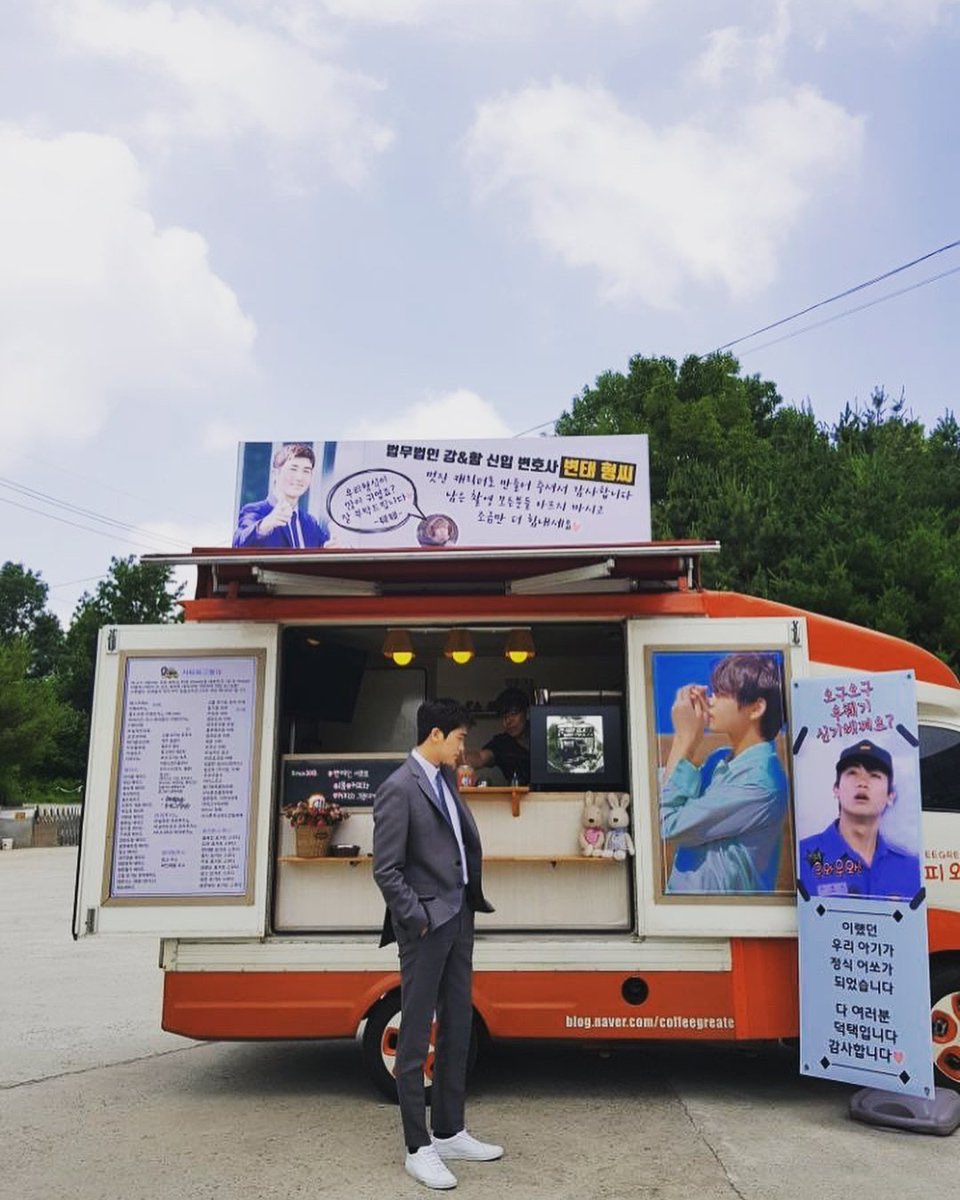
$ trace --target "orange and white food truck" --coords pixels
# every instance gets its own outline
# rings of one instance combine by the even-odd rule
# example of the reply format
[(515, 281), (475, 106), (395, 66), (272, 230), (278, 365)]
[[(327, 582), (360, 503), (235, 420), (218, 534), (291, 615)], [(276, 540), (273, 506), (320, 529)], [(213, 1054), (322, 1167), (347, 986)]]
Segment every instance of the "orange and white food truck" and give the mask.
[[(377, 946), (384, 907), (371, 875), (372, 792), (414, 744), (414, 712), (423, 698), (450, 695), (468, 703), (477, 720), (467, 745), (480, 748), (500, 727), (490, 701), (507, 686), (521, 687), (535, 700), (531, 714), (576, 714), (583, 733), (605, 746), (605, 772), (551, 769), (541, 720), (532, 722), (530, 787), (489, 771), (463, 792), (482, 832), (486, 891), (497, 911), (477, 919), (474, 1001), (477, 1032), (492, 1038), (574, 1040), (658, 1039), (724, 1041), (791, 1038), (799, 1032), (793, 828), (787, 811), (776, 879), (754, 893), (672, 893), (667, 885), (676, 845), (661, 834), (659, 784), (670, 735), (658, 716), (657, 664), (756, 651), (777, 656), (785, 679), (910, 669), (917, 682), (936, 1081), (960, 1083), (960, 682), (941, 660), (906, 641), (758, 598), (703, 588), (699, 566), (715, 542), (509, 550), (198, 550), (176, 561), (198, 568), (198, 586), (181, 625), (104, 628), (99, 641), (92, 737), (74, 923), (75, 937), (121, 932), (157, 934), (164, 980), (162, 1026), (195, 1039), (360, 1039), (377, 1085), (389, 1092), (400, 1006), (396, 948)], [(584, 855), (579, 841), (586, 792), (628, 794), (634, 856)], [(334, 833), (334, 854), (306, 856), (282, 810), (285, 803), (318, 793), (341, 804), (348, 815)], [(789, 708), (776, 750), (789, 774)], [(838, 731), (859, 734), (838, 709)]]

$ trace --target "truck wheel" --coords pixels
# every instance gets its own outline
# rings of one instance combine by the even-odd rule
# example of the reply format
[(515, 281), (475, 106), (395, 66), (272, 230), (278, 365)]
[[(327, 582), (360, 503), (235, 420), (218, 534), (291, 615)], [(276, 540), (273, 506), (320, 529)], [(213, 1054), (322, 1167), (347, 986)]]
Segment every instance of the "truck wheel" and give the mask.
[[(398, 1035), (401, 1022), (400, 993), (396, 991), (384, 997), (375, 1004), (368, 1014), (361, 1041), (363, 1059), (374, 1085), (388, 1099), (397, 1104), (398, 1100), (394, 1072)], [(431, 1029), (428, 1052), (424, 1067), (424, 1081), (427, 1104), (430, 1104), (436, 1028), (435, 1020)], [(467, 1068), (469, 1075), (475, 1064), (478, 1051), (477, 1020), (474, 1014)]]
[(935, 966), (931, 972), (931, 1005), (932, 1047), (935, 1072), (935, 1085), (960, 1090), (960, 965), (949, 963)]

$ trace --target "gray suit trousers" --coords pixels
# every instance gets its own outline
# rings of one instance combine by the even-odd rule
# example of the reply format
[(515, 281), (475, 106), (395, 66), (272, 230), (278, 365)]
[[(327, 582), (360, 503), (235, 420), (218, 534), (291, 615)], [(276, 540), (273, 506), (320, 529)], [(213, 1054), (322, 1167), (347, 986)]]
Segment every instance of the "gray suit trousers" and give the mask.
[(453, 918), (419, 938), (398, 933), (401, 979), (401, 1019), (395, 1064), (395, 1070), (405, 1145), (416, 1148), (431, 1143), (427, 1126), (423, 1073), (429, 1045), (432, 1022), (436, 1011), (437, 1024), (431, 1098), (432, 1128), (451, 1134), (463, 1130), (467, 1063), (472, 1027), (472, 955), (474, 935), (474, 913), (466, 902)]

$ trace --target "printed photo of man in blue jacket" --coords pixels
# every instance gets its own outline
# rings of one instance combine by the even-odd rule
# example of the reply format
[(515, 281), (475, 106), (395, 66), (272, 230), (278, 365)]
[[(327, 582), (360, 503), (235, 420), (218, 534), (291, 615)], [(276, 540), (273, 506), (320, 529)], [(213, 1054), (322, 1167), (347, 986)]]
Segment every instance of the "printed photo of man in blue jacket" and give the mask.
[[(660, 772), (660, 835), (675, 851), (665, 886), (666, 893), (703, 894), (769, 893), (776, 890), (789, 792), (787, 777), (774, 744), (784, 720), (783, 682), (780, 657), (770, 652), (741, 652), (721, 657), (711, 670), (709, 687), (692, 682), (677, 689), (670, 713), (674, 733), (666, 762)], [(728, 744), (708, 755), (703, 747), (708, 733)]]

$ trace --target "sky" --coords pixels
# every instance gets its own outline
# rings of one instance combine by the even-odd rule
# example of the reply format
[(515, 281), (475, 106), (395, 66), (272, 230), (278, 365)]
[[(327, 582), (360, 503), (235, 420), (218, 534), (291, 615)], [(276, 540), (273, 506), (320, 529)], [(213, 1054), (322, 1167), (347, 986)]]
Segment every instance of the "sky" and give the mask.
[[(111, 556), (230, 543), (238, 441), (242, 440), (508, 436), (543, 431), (604, 370), (625, 370), (631, 356), (702, 354), (959, 239), (960, 0), (210, 0), (32, 0), (0, 14), (0, 505), (6, 519), (0, 557), (41, 573), (62, 621), (107, 570)], [(929, 427), (953, 407), (959, 272), (958, 246), (856, 295), (735, 346), (744, 370), (774, 380), (786, 404), (808, 404), (825, 423), (882, 386)], [(904, 289), (904, 293), (822, 325), (823, 320)]]

